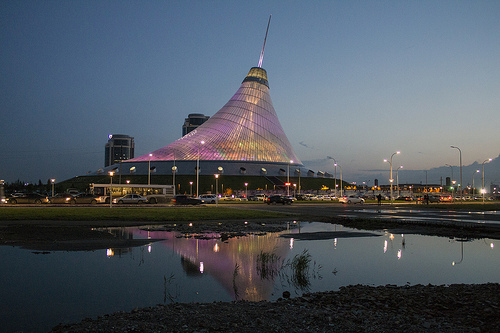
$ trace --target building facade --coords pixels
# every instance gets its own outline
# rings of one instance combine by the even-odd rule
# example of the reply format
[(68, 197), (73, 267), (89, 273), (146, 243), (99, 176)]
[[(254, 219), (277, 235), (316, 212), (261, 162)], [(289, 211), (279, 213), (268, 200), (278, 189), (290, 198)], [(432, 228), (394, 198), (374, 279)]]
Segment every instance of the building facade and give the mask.
[(105, 167), (118, 163), (122, 161), (134, 158), (134, 151), (135, 149), (134, 138), (127, 135), (117, 134), (110, 134), (108, 137), (108, 141), (105, 146)]
[(203, 114), (193, 113), (194, 114), (189, 114), (187, 118), (185, 118), (185, 121), (182, 127), (182, 136), (184, 136), (194, 130), (208, 120), (210, 117)]

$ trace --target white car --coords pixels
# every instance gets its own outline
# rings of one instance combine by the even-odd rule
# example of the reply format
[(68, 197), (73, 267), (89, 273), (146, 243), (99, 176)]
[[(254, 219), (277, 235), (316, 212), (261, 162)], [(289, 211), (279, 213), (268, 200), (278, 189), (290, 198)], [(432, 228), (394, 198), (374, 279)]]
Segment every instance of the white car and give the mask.
[(148, 199), (137, 194), (128, 194), (122, 197), (113, 199), (113, 203), (124, 204), (138, 204), (147, 203)]
[(349, 196), (344, 196), (339, 198), (339, 202), (341, 203), (350, 204), (355, 204), (357, 203), (362, 204), (366, 201), (363, 198), (357, 197), (353, 195)]
[(217, 200), (217, 196), (214, 194), (204, 194), (199, 196), (199, 199), (203, 200), (205, 203), (209, 204), (216, 203)]

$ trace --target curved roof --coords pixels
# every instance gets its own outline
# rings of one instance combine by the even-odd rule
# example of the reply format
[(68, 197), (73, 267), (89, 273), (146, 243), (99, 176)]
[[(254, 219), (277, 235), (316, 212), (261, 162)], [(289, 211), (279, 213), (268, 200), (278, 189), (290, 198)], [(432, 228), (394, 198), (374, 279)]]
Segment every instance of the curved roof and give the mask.
[(302, 164), (296, 155), (281, 126), (271, 100), (266, 71), (259, 67), (252, 67), (237, 92), (216, 114), (196, 129), (170, 144), (151, 153), (127, 161), (133, 162), (137, 161), (186, 160), (211, 160), (270, 162), (289, 163), (292, 159), (295, 164)]

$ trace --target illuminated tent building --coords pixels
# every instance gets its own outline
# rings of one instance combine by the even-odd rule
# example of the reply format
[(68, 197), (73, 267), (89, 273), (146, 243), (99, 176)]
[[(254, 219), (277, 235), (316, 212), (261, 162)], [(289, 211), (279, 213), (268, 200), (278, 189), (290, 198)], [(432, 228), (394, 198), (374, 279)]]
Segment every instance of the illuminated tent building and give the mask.
[(215, 114), (198, 128), (179, 139), (164, 147), (145, 155), (124, 161), (120, 167), (122, 175), (131, 172), (138, 174), (148, 174), (148, 168), (152, 169), (157, 174), (172, 174), (172, 167), (176, 166), (178, 175), (194, 175), (199, 164), (199, 175), (212, 175), (216, 173), (223, 173), (227, 175), (253, 175), (284, 176), (289, 172), (290, 176), (296, 175), (300, 172), (301, 162), (295, 153), (281, 126), (271, 100), (266, 71), (260, 67), (252, 67), (243, 81), (239, 89), (229, 101)]

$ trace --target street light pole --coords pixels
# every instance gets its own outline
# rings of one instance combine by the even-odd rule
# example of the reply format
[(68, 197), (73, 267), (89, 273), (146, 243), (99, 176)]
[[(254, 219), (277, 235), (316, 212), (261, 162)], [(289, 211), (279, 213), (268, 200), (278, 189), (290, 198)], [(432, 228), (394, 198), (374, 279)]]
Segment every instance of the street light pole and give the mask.
[(52, 197), (54, 197), (54, 189), (55, 179), (51, 179), (52, 189)]
[(475, 195), (475, 191), (474, 180), (474, 176), (475, 174), (480, 172), (480, 170), (476, 170), (473, 174), (472, 179), (472, 195)]
[(148, 185), (150, 185), (150, 181), (151, 167), (151, 163), (150, 163), (151, 161), (152, 153), (149, 154), (148, 170)]
[(487, 162), (492, 161), (492, 158), (486, 159), (488, 160), (483, 161), (482, 166), (482, 200), (484, 205), (485, 197), (485, 189), (484, 168), (484, 164)]
[(198, 197), (199, 193), (199, 168), (200, 150), (200, 146), (204, 144), (206, 142), (202, 140), (198, 146), (197, 167), (196, 165), (196, 197)]
[(245, 197), (248, 201), (248, 195), (247, 191), (248, 183), (245, 183)]
[(334, 162), (334, 174), (335, 190), (335, 197), (337, 200), (337, 188), (336, 171), (337, 163), (335, 159), (333, 157), (327, 156), (327, 158), (333, 160)]
[(462, 200), (462, 167), (462, 153), (460, 148), (455, 146), (450, 146), (451, 148), (458, 149), (459, 153), (460, 165), (460, 185), (459, 183), (460, 189), (460, 200)]
[(293, 160), (290, 160), (288, 164), (287, 177), (287, 196), (289, 196), (289, 189), (290, 185), (289, 184), (290, 182), (289, 178), (290, 168), (290, 164), (293, 163)]
[(190, 195), (192, 198), (192, 188), (193, 182), (191, 181), (189, 182), (190, 186)]
[(215, 174), (214, 177), (215, 175), (216, 183), (216, 207), (218, 207), (218, 203), (219, 199), (218, 194), (218, 182), (219, 174)]
[(113, 181), (112, 183), (113, 177), (113, 173), (114, 175), (113, 171), (111, 171), (109, 172), (110, 178), (110, 208), (112, 208), (112, 200), (113, 202), (112, 195), (112, 187)]
[(399, 154), (400, 154), (400, 151), (396, 151), (398, 152), (393, 153), (389, 161), (386, 159), (383, 161), (390, 164), (390, 181), (391, 199), (391, 206), (393, 203), (393, 173), (392, 160), (394, 155)]
[(399, 169), (402, 169), (403, 167), (403, 166), (402, 164), (399, 168), (398, 166), (397, 173), (397, 184), (398, 198), (400, 195), (399, 180)]

